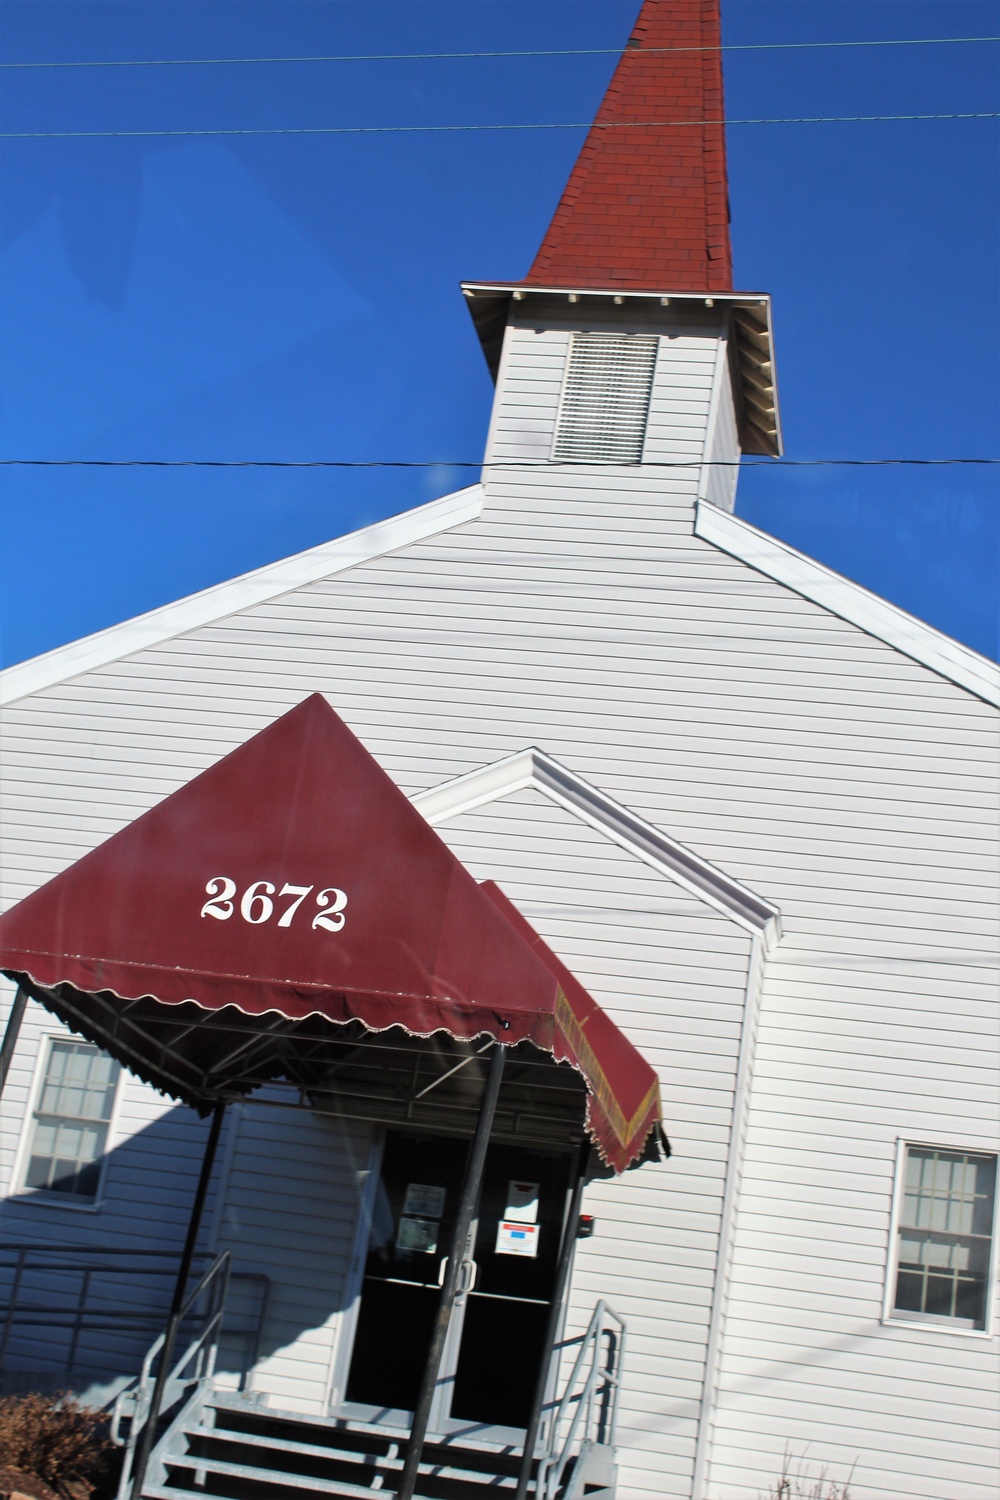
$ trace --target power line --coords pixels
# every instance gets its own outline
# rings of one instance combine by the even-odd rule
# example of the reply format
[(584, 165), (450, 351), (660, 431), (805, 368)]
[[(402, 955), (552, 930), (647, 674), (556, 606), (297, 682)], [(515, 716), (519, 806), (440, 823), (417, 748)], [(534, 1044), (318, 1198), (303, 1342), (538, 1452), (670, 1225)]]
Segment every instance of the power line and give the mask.
[[(61, 61), (0, 61), (0, 68), (13, 70), (130, 67), (206, 66), (446, 60), (513, 59), (561, 57), (613, 56), (621, 54), (622, 48), (595, 48), (591, 49), (560, 49), (423, 53), (315, 55), (250, 57), (130, 59)], [(994, 43), (1000, 41), (998, 36), (949, 37), (741, 44), (730, 44), (714, 47), (690, 46), (636, 49), (648, 54), (746, 52)]]
[[(0, 466), (51, 467), (145, 468), (284, 469), (431, 469), (436, 468), (469, 469), (582, 468), (594, 464), (551, 460), (508, 460), (498, 461), (441, 459), (433, 460), (303, 460), (91, 459), (0, 458)], [(700, 469), (706, 467), (744, 468), (751, 467), (785, 468), (795, 467), (982, 466), (1000, 465), (1000, 457), (951, 457), (947, 458), (811, 459), (767, 459), (653, 461), (627, 467), (679, 469)]]
[(342, 126), (338, 127), (272, 127), (46, 131), (1, 131), (0, 139), (61, 139), (142, 137), (326, 136), (379, 134), (509, 132), (520, 131), (649, 129), (666, 126), (683, 127), (849, 123), (869, 123), (919, 121), (990, 120), (1000, 118), (1000, 112), (978, 112), (808, 117), (771, 117), (700, 120), (483, 124)]

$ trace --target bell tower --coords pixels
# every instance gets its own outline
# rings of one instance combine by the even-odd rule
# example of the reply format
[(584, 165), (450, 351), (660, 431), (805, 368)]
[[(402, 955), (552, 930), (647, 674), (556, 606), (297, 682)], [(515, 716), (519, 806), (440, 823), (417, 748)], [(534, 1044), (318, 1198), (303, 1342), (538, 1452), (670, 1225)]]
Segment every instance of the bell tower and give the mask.
[(643, 510), (658, 505), (677, 523), (701, 500), (732, 511), (740, 452), (777, 456), (781, 448), (768, 296), (733, 290), (727, 187), (719, 0), (646, 0), (527, 277), (516, 283), (464, 283), (463, 289), (497, 387), (484, 470), (487, 508), (521, 509), (560, 501), (572, 512), (576, 492), (600, 486), (616, 499), (632, 494)]

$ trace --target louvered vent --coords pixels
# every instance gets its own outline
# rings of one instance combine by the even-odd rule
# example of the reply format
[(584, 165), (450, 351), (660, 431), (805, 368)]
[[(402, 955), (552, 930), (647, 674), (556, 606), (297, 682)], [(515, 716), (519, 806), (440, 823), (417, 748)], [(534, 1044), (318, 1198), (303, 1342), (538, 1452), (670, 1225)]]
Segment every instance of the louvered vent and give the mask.
[(598, 333), (574, 333), (572, 339), (553, 454), (555, 460), (586, 462), (639, 463), (642, 455), (658, 342), (657, 337), (613, 335)]

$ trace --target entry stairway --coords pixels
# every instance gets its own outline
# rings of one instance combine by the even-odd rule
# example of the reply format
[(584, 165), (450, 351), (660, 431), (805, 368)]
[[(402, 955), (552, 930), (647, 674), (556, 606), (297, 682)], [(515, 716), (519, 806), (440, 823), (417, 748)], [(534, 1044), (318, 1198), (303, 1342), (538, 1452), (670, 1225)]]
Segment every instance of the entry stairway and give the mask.
[[(176, 1315), (175, 1332), (184, 1332), (189, 1315), (195, 1322), (179, 1341), (182, 1352), (161, 1375), (153, 1373), (163, 1357), (178, 1354), (173, 1340), (162, 1333), (148, 1350), (138, 1378), (117, 1396), (111, 1412), (110, 1439), (124, 1450), (117, 1500), (287, 1500), (347, 1500), (395, 1493), (406, 1456), (407, 1433), (334, 1417), (318, 1417), (275, 1409), (251, 1395), (221, 1391), (214, 1377), (230, 1273), (227, 1250), (206, 1271)], [(563, 1352), (577, 1351), (556, 1400), (549, 1407), (529, 1489), (531, 1500), (614, 1500), (616, 1472), (614, 1441), (626, 1325), (604, 1302), (597, 1302), (585, 1333), (567, 1341)], [(516, 1493), (520, 1454), (512, 1448), (474, 1440), (442, 1442), (431, 1437), (423, 1447), (416, 1492), (421, 1500), (482, 1500)], [(138, 1440), (151, 1426), (155, 1435), (138, 1495)]]
[[(392, 1495), (405, 1457), (405, 1434), (394, 1435), (374, 1427), (263, 1408), (236, 1397), (215, 1394), (196, 1404), (160, 1445), (154, 1469), (143, 1488), (143, 1500), (247, 1500), (323, 1500)], [(445, 1444), (426, 1442), (416, 1493), (423, 1500), (480, 1500), (515, 1493), (520, 1459), (511, 1449), (484, 1443)], [(614, 1472), (612, 1449), (588, 1452), (576, 1484), (571, 1473), (559, 1487), (560, 1500), (612, 1500)]]

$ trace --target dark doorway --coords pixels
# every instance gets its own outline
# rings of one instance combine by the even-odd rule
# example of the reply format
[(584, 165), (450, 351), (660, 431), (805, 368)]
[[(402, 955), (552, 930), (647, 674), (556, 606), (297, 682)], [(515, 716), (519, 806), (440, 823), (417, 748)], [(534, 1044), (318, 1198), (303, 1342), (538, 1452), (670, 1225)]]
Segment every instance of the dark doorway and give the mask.
[[(496, 1144), (488, 1152), (478, 1216), (472, 1228), (431, 1425), (438, 1433), (471, 1423), (480, 1428), (524, 1428), (540, 1360), (545, 1326), (554, 1286), (572, 1155), (550, 1149)], [(465, 1140), (391, 1131), (386, 1136), (345, 1400), (373, 1419), (392, 1419), (413, 1409), (424, 1364), (468, 1148)]]
[(383, 1409), (413, 1410), (426, 1356), (468, 1148), (464, 1140), (389, 1132), (386, 1139), (363, 1281), (361, 1301), (346, 1394), (347, 1401)]

